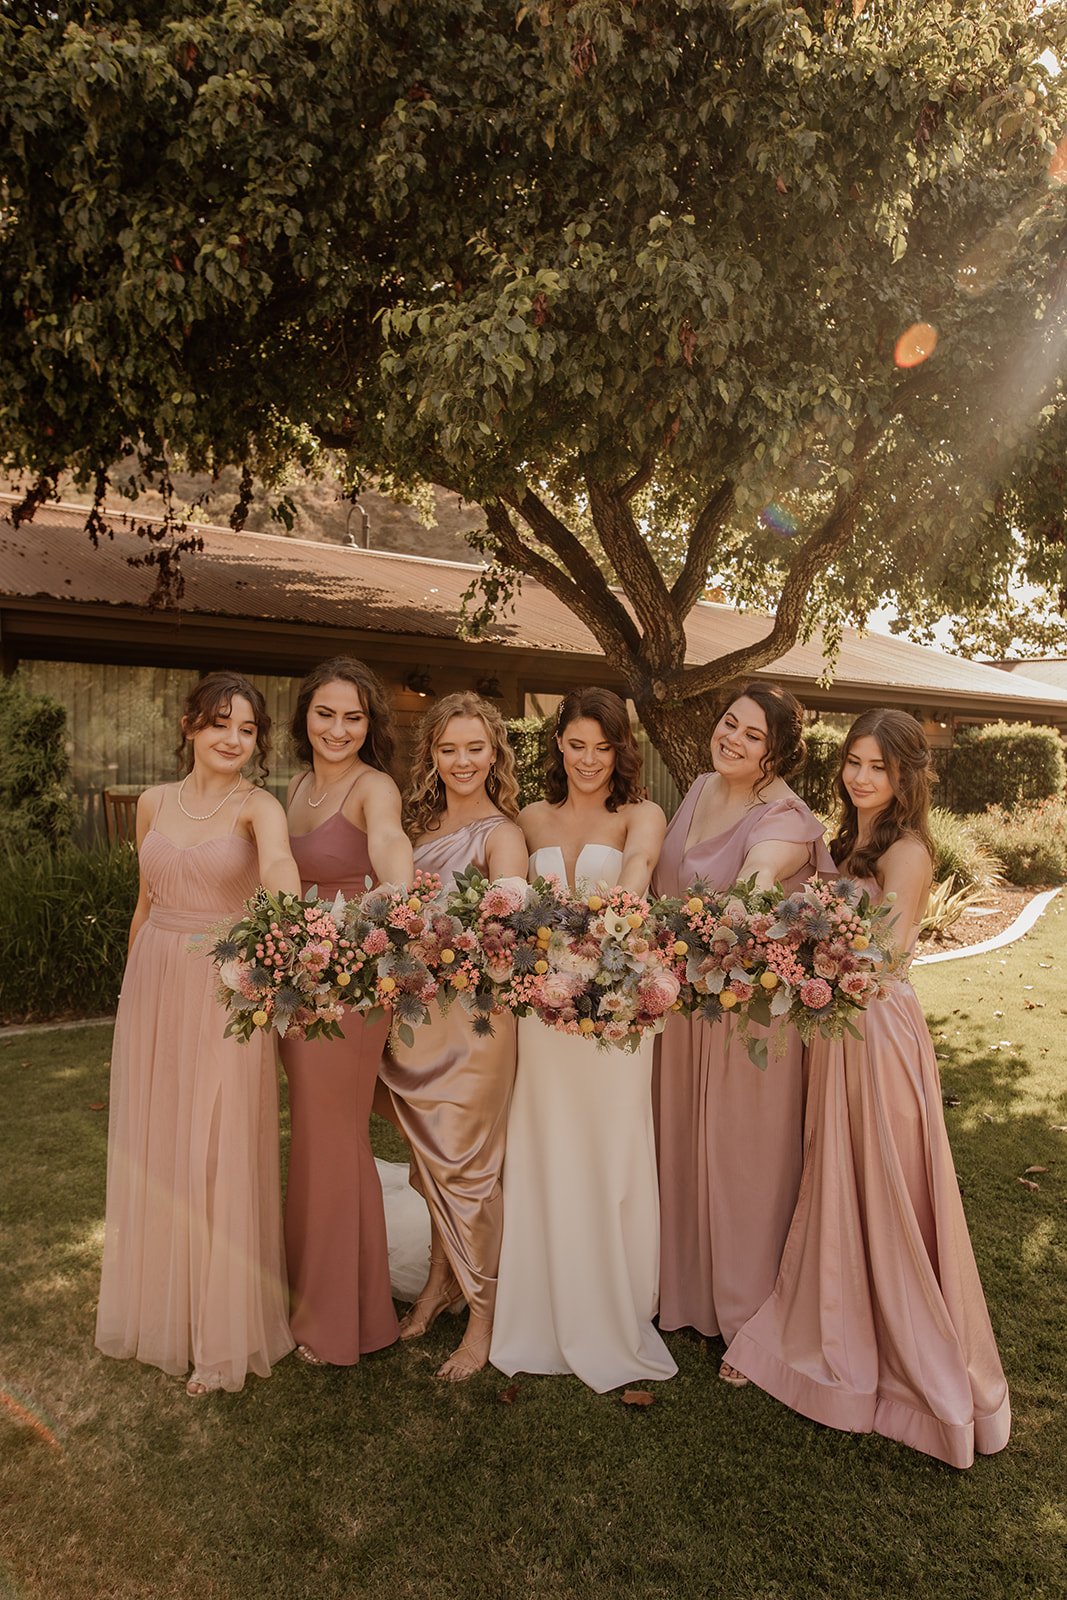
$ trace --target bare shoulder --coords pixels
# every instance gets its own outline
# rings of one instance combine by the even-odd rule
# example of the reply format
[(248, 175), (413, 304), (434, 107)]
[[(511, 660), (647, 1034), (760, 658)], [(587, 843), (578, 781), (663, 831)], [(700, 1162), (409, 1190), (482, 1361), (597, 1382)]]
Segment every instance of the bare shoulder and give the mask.
[(552, 809), (547, 801), (542, 800), (533, 802), (523, 808), (519, 815), (518, 824), (527, 842), (544, 836)]
[(174, 785), (162, 784), (157, 784), (148, 787), (141, 792), (137, 799), (137, 813), (139, 817), (145, 817), (154, 816), (155, 812), (162, 800), (165, 790)]
[(665, 813), (658, 803), (647, 799), (635, 802), (619, 810), (625, 821), (628, 833), (636, 828), (644, 832), (655, 830), (665, 830), (667, 823)]
[(257, 786), (252, 789), (251, 793), (244, 802), (248, 814), (259, 819), (280, 819), (285, 822), (285, 810), (281, 802), (265, 789)]
[(504, 817), (492, 830), (493, 837), (498, 841), (519, 844), (525, 847), (526, 837), (519, 823)]
[(932, 876), (933, 864), (929, 850), (920, 839), (912, 835), (904, 835), (895, 841), (879, 858), (878, 867), (883, 876), (888, 872), (898, 875), (906, 874), (917, 878)]
[(285, 804), (286, 808), (291, 804), (299, 786), (306, 777), (308, 773), (308, 769), (302, 766), (290, 779), (287, 787)]
[(400, 793), (399, 787), (391, 775), (377, 768), (368, 768), (365, 773), (353, 787), (352, 798), (361, 798), (365, 800), (371, 797), (378, 799), (388, 797), (399, 797)]

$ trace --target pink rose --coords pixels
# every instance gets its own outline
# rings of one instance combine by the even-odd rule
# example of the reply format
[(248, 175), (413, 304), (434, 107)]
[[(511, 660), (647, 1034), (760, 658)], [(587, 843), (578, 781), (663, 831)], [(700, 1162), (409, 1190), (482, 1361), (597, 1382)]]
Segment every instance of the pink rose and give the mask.
[(877, 988), (876, 980), (870, 975), (860, 972), (851, 972), (844, 975), (840, 980), (840, 989), (848, 998), (859, 1004), (863, 1004), (870, 998)]
[(802, 1004), (808, 1009), (814, 1011), (823, 1009), (832, 1001), (833, 993), (829, 984), (819, 976), (808, 980), (800, 986), (799, 994)]
[(519, 909), (525, 904), (526, 886), (520, 879), (500, 880), (488, 888), (483, 896), (481, 906), (482, 914), (487, 916), (506, 917)]
[(625, 1040), (628, 1036), (630, 1030), (627, 1024), (616, 1020), (611, 1020), (604, 1024), (601, 1036), (607, 1043), (618, 1044)]
[(814, 971), (820, 978), (831, 980), (838, 976), (838, 964), (823, 954), (817, 954), (813, 962)]
[(638, 993), (641, 1006), (649, 1015), (658, 1016), (668, 1011), (677, 999), (680, 991), (680, 982), (676, 975), (668, 969), (658, 969), (643, 977), (638, 988)]
[(547, 974), (540, 987), (540, 997), (543, 1004), (555, 1010), (561, 1010), (567, 1007), (584, 986), (583, 982), (572, 974), (557, 970)]

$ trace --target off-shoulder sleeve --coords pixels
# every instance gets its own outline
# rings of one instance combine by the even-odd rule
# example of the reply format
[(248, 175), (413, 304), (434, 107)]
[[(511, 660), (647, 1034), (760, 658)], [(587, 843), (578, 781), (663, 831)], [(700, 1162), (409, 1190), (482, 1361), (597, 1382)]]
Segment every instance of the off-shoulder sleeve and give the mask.
[(823, 825), (807, 806), (795, 796), (774, 802), (754, 813), (745, 840), (746, 853), (756, 844), (768, 841), (807, 843), (822, 839), (824, 831)]

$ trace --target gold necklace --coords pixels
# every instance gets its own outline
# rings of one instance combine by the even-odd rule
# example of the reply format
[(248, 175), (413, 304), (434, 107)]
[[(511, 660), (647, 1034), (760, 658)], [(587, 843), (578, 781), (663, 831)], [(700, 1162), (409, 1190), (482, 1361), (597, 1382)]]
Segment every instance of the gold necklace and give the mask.
[(207, 813), (202, 815), (194, 814), (185, 807), (182, 797), (185, 785), (193, 774), (189, 773), (179, 786), (177, 798), (180, 810), (191, 820), (200, 821), (209, 820), (214, 817), (226, 802), (239, 788), (243, 779), (240, 774), (232, 789), (226, 793), (215, 807)]

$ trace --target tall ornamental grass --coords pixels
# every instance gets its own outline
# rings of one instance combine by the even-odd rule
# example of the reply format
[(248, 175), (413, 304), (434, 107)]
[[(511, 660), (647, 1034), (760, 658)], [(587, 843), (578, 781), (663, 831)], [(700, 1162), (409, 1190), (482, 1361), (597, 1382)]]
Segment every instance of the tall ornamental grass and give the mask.
[(0, 1024), (43, 1020), (65, 1016), (85, 1017), (110, 1013), (116, 1005), (124, 966), (129, 926), (137, 896), (138, 877), (136, 855), (129, 845), (83, 850), (66, 843), (54, 852), (42, 847), (22, 853), (8, 847), (0, 854), (8, 912), (0, 922)]

